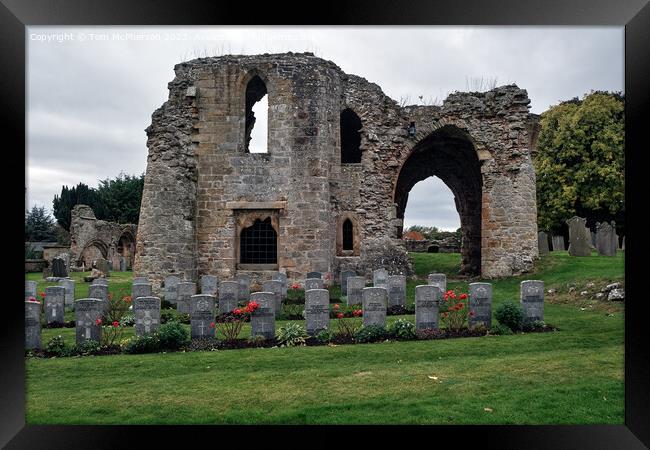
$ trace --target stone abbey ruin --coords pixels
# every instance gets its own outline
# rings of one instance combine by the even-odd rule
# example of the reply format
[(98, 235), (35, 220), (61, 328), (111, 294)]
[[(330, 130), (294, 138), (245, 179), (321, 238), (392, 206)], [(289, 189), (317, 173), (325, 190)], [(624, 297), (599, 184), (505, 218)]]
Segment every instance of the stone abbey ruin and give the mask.
[[(531, 268), (538, 251), (535, 175), (531, 159), (536, 143), (538, 127), (536, 116), (530, 113), (527, 92), (515, 85), (501, 86), (487, 92), (451, 93), (441, 106), (401, 106), (383, 93), (380, 87), (358, 76), (346, 74), (333, 63), (306, 53), (201, 58), (175, 65), (175, 79), (169, 83), (169, 98), (152, 116), (152, 124), (147, 128), (149, 153), (136, 244), (134, 271), (137, 276), (146, 276), (158, 289), (164, 278), (172, 273), (191, 280), (210, 273), (225, 281), (244, 271), (256, 279), (268, 279), (271, 272), (285, 272), (290, 280), (303, 279), (310, 270), (337, 275), (345, 269), (368, 275), (375, 269), (386, 268), (392, 273), (414, 274), (401, 237), (409, 192), (417, 182), (436, 175), (452, 190), (462, 227), (461, 272), (491, 278), (518, 274)], [(268, 94), (268, 153), (250, 153), (248, 147), (255, 120), (252, 106)]]

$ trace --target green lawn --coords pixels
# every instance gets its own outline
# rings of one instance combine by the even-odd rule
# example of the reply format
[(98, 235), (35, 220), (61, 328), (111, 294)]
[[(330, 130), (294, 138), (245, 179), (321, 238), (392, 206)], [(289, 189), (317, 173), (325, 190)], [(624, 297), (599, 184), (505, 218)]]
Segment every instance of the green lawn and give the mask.
[[(573, 258), (562, 252), (543, 257), (533, 274), (494, 281), (494, 309), (505, 300), (518, 300), (518, 284), (525, 279), (541, 279), (558, 293), (547, 297), (545, 312), (547, 322), (561, 329), (557, 332), (455, 339), (316, 347), (252, 349), (204, 352), (82, 357), (50, 359), (27, 358), (27, 424), (212, 424), (235, 423), (311, 424), (329, 423), (526, 424), (622, 424), (624, 419), (624, 326), (622, 305), (587, 299), (579, 294), (591, 280), (599, 288), (611, 281), (623, 282), (623, 256)], [(459, 265), (459, 254), (414, 254), (414, 261), (419, 280), (408, 281), (408, 298), (412, 303), (414, 286), (423, 282), (427, 272), (442, 271), (452, 278)], [(56, 334), (64, 334), (69, 343), (74, 342), (74, 329), (43, 330), (43, 343)], [(449, 278), (448, 287), (466, 290), (467, 280)], [(128, 288), (129, 274), (119, 274)], [(569, 293), (570, 283), (576, 283), (575, 292)]]

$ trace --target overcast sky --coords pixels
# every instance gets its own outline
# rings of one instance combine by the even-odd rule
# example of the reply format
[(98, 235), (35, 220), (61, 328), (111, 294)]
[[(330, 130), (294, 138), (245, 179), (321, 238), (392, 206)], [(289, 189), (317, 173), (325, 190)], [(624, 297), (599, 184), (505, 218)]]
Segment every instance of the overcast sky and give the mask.
[[(591, 90), (624, 91), (624, 27), (423, 27), (28, 27), (27, 172), (27, 207), (44, 206), (51, 212), (53, 196), (60, 193), (62, 185), (73, 186), (81, 182), (96, 188), (98, 180), (115, 177), (122, 171), (128, 174), (139, 174), (145, 171), (147, 154), (145, 129), (151, 122), (151, 115), (168, 97), (167, 83), (174, 78), (173, 66), (181, 61), (207, 56), (308, 51), (334, 62), (346, 72), (358, 75), (380, 85), (384, 92), (395, 100), (410, 99), (410, 103), (440, 102), (450, 92), (467, 90), (479, 78), (496, 81), (497, 85), (515, 83), (528, 91), (533, 113), (540, 113), (560, 101), (583, 95)], [(416, 224), (454, 230), (460, 226), (451, 191), (438, 179), (430, 178), (417, 184), (410, 193), (404, 227)], [(265, 125), (259, 122), (254, 129), (253, 143), (265, 141)]]

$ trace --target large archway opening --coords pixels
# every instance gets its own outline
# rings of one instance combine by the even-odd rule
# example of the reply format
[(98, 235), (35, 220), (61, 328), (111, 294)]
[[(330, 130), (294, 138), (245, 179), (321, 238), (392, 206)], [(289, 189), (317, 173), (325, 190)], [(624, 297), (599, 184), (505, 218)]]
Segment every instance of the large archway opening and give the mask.
[[(411, 190), (419, 182), (433, 176), (438, 177), (453, 193), (457, 211), (460, 219), (461, 235), (461, 274), (476, 275), (481, 273), (481, 209), (482, 181), (478, 157), (475, 149), (469, 137), (466, 133), (454, 126), (444, 126), (433, 132), (416, 144), (409, 156), (402, 166), (395, 187), (394, 200), (397, 206), (397, 217), (403, 219)], [(400, 237), (403, 230), (398, 230)]]

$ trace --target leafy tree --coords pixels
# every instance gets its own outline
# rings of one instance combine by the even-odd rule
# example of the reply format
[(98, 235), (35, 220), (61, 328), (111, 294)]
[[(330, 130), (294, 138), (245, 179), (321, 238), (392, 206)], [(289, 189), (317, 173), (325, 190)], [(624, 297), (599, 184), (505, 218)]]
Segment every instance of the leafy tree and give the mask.
[(53, 211), (58, 223), (64, 230), (69, 231), (71, 219), (71, 211), (76, 204), (85, 204), (92, 207), (96, 214), (100, 213), (102, 208), (98, 202), (97, 194), (95, 190), (83, 183), (79, 183), (76, 187), (69, 188), (63, 185), (60, 197), (55, 195), (53, 202)]
[(534, 159), (537, 181), (538, 224), (540, 229), (559, 233), (565, 228), (565, 220), (575, 215), (586, 217), (589, 226), (593, 226), (597, 221), (616, 220), (618, 230), (624, 230), (624, 98), (620, 93), (593, 91), (581, 100), (575, 98), (552, 107), (541, 115), (541, 129), (538, 142), (538, 152)]
[(144, 174), (137, 176), (126, 175), (121, 173), (114, 179), (106, 179), (99, 182), (99, 187), (97, 190), (98, 199), (104, 210), (96, 213), (98, 218), (105, 220), (121, 223), (138, 223), (143, 188), (144, 186)]
[(34, 206), (31, 210), (26, 212), (25, 217), (25, 241), (37, 242), (40, 241), (56, 241), (56, 233), (54, 219), (46, 212), (44, 207), (38, 207)]

